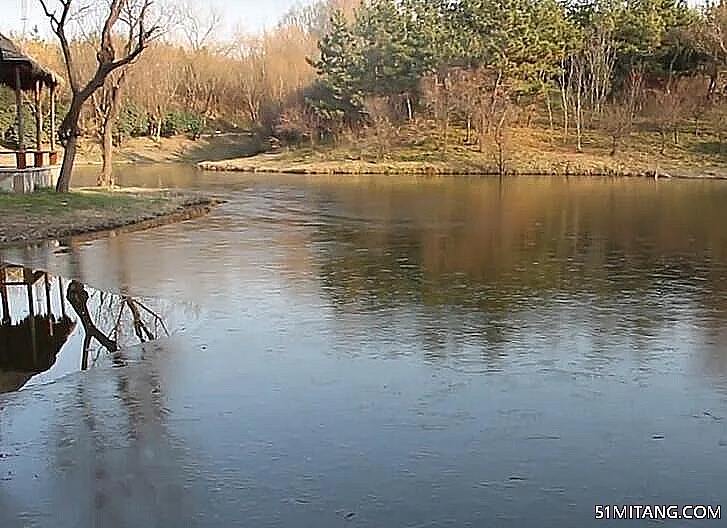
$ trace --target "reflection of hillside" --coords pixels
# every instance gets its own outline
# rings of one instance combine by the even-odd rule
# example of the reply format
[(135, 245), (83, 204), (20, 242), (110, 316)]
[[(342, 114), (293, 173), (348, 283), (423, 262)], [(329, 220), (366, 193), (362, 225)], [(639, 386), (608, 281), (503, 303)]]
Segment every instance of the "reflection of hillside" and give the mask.
[[(713, 281), (716, 289), (725, 290), (712, 263), (725, 261), (727, 254), (719, 200), (726, 198), (726, 189), (697, 185), (672, 187), (647, 181), (613, 183), (601, 180), (580, 180), (570, 183), (523, 179), (503, 182), (485, 181), (478, 184), (431, 186), (414, 193), (393, 186), (376, 188), (376, 193), (367, 194), (364, 189), (330, 191), (327, 195), (333, 213), (346, 212), (343, 221), (320, 222), (317, 239), (329, 241), (321, 255), (322, 276), (332, 295), (340, 301), (391, 303), (414, 301), (432, 305), (491, 305), (525, 296), (588, 292), (601, 297), (619, 296), (625, 293), (676, 293), (696, 277)], [(357, 218), (375, 219), (368, 225)]]
[[(583, 364), (584, 371), (597, 370), (629, 349), (635, 365), (645, 366), (657, 352), (676, 346), (699, 350), (697, 368), (712, 372), (721, 381), (727, 372), (726, 335), (721, 329), (727, 316), (727, 243), (722, 204), (727, 200), (727, 186), (718, 183), (582, 180), (577, 181), (516, 179), (499, 184), (497, 180), (425, 182), (419, 188), (383, 184), (370, 193), (365, 186), (325, 188), (321, 218), (313, 235), (322, 289), (350, 327), (342, 336), (355, 335), (374, 325), (395, 344), (404, 334), (432, 359), (456, 362), (459, 368), (498, 369), (506, 357), (510, 366), (520, 358), (543, 354), (549, 361), (561, 351), (586, 350), (594, 356)], [(362, 310), (372, 319), (358, 327)], [(399, 353), (394, 345), (387, 353)]]

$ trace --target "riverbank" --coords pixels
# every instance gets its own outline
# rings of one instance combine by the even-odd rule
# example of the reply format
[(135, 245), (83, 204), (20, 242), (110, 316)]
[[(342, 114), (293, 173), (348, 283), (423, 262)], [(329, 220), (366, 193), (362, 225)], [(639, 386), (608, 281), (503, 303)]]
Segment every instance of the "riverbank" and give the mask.
[[(612, 139), (602, 134), (592, 133), (584, 135), (582, 152), (578, 152), (573, 144), (564, 144), (562, 138), (543, 128), (516, 128), (511, 130), (503, 149), (503, 165), (507, 175), (599, 176), (701, 178), (727, 178), (727, 160), (722, 153), (722, 147), (709, 136), (685, 136), (680, 145), (669, 145), (663, 155), (658, 135), (640, 131), (622, 139), (617, 155), (611, 155)], [(361, 138), (355, 141), (347, 141), (335, 146), (299, 147), (280, 151), (221, 160), (206, 160), (196, 164), (201, 170), (304, 174), (354, 174), (499, 175), (499, 149), (497, 145), (487, 145), (482, 153), (477, 145), (467, 143), (461, 130), (452, 133), (445, 148), (435, 129), (422, 127), (415, 132), (409, 131), (401, 134), (398, 141), (391, 141), (385, 144), (375, 138)]]
[[(250, 156), (261, 151), (260, 141), (250, 133), (230, 133), (217, 135), (207, 135), (195, 140), (186, 136), (163, 137), (158, 141), (148, 137), (129, 138), (119, 147), (114, 148), (113, 155), (113, 162), (117, 164), (162, 163), (195, 163), (205, 160), (220, 160), (241, 157)], [(102, 161), (100, 144), (95, 140), (85, 137), (80, 144), (76, 160), (78, 165), (100, 165)]]
[(200, 194), (162, 190), (120, 189), (114, 190), (78, 189), (64, 195), (48, 191), (24, 195), (0, 193), (0, 245), (10, 245), (87, 235), (92, 236), (104, 231), (145, 229), (206, 214), (219, 202)]

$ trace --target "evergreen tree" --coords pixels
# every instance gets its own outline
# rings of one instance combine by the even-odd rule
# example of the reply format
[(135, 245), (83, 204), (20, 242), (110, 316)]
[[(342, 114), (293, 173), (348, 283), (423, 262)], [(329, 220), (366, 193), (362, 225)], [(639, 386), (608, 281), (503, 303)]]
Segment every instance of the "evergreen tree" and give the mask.
[(353, 35), (340, 11), (335, 11), (331, 17), (330, 31), (321, 38), (318, 45), (320, 55), (317, 60), (309, 60), (310, 64), (314, 67), (318, 75), (317, 85), (307, 98), (307, 102), (318, 119), (323, 125), (321, 133), (334, 135), (344, 126), (359, 123), (364, 116), (363, 97), (360, 87), (360, 47), (357, 38)]
[(428, 15), (426, 2), (415, 0), (374, 0), (368, 8), (361, 11), (356, 21), (355, 31), (362, 41), (362, 65), (361, 88), (367, 94), (392, 98), (400, 97), (405, 101), (408, 117), (412, 118), (413, 104), (416, 100), (420, 82), (423, 76), (434, 69), (435, 59), (433, 48), (431, 19)]

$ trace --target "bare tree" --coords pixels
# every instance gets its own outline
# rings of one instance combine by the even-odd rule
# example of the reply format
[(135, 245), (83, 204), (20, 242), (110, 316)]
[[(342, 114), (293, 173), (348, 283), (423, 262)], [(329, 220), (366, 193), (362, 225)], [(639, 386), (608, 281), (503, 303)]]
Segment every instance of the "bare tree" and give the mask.
[(392, 111), (389, 101), (384, 97), (369, 97), (364, 102), (368, 118), (368, 130), (375, 142), (377, 160), (381, 161), (389, 155), (391, 148), (396, 136), (396, 129), (391, 119)]
[(643, 103), (643, 73), (637, 70), (631, 72), (628, 76), (624, 86), (620, 97), (604, 107), (602, 118), (604, 123), (604, 128), (608, 133), (612, 140), (611, 156), (615, 156), (619, 149), (621, 140), (631, 132), (636, 117), (640, 110)]
[(724, 98), (718, 98), (714, 103), (712, 109), (712, 116), (714, 121), (719, 143), (719, 155), (725, 155), (725, 132), (727, 132), (727, 105), (723, 99)]
[(454, 108), (453, 102), (454, 98), (451, 92), (453, 86), (452, 75), (456, 72), (449, 70), (443, 70), (425, 78), (422, 83), (422, 91), (439, 130), (442, 152), (447, 152), (448, 147), (449, 131), (451, 119)]
[(611, 80), (616, 61), (615, 39), (609, 25), (605, 24), (598, 26), (587, 42), (583, 50), (583, 57), (587, 71), (589, 104), (594, 117), (599, 117), (603, 106), (611, 90)]
[(457, 114), (457, 118), (465, 125), (466, 131), (465, 143), (470, 144), (473, 136), (472, 132), (481, 94), (481, 90), (482, 78), (477, 70), (454, 69), (450, 74), (452, 78), (452, 84), (451, 88), (454, 110)]
[(509, 145), (510, 125), (512, 106), (508, 97), (503, 94), (499, 94), (496, 99), (496, 103), (491, 107), (493, 114), (491, 117), (493, 122), (492, 132), (495, 148), (494, 156), (499, 176), (502, 177), (508, 173), (507, 166), (509, 154), (508, 151)]
[(115, 183), (113, 176), (112, 163), (113, 131), (118, 115), (123, 83), (126, 76), (126, 69), (120, 69), (107, 78), (102, 88), (92, 95), (92, 101), (102, 148), (102, 169), (97, 180), (97, 186), (113, 187)]
[(572, 110), (575, 121), (576, 129), (576, 146), (578, 153), (583, 151), (582, 145), (583, 129), (584, 91), (586, 88), (587, 70), (587, 64), (585, 59), (580, 54), (571, 58), (569, 62), (569, 68), (567, 86), (565, 96), (567, 100), (565, 112), (570, 108)]
[(705, 88), (705, 84), (704, 79), (697, 77), (696, 78), (685, 80), (686, 88), (684, 105), (694, 124), (694, 133), (695, 137), (699, 137), (700, 133), (700, 125), (702, 121), (710, 112), (713, 102), (713, 97), (708, 94), (709, 87)]
[[(648, 95), (646, 112), (649, 117), (654, 120), (659, 130), (661, 141), (660, 151), (663, 156), (665, 152), (667, 135), (672, 134), (674, 145), (679, 145), (680, 137), (680, 127), (685, 117), (693, 111), (691, 98), (696, 98), (701, 101), (706, 97), (693, 91), (699, 88), (688, 79), (675, 77), (669, 80), (663, 88), (651, 89)], [(696, 113), (701, 117), (701, 111)]]
[[(132, 62), (125, 66), (121, 67), (109, 74), (100, 90), (92, 94), (92, 99), (100, 136), (102, 148), (102, 170), (97, 181), (98, 186), (114, 187), (115, 183), (112, 166), (113, 133), (120, 109), (120, 103), (124, 85)], [(138, 14), (135, 10), (137, 6), (132, 2), (126, 2), (120, 19), (128, 31), (123, 41), (123, 52), (124, 56), (130, 55), (136, 43), (135, 27)]]
[(647, 93), (645, 112), (647, 117), (653, 120), (660, 134), (660, 154), (664, 155), (666, 151), (667, 136), (673, 132), (675, 140), (675, 144), (678, 144), (678, 135), (679, 125), (682, 119), (684, 112), (683, 84), (677, 80), (669, 84), (663, 88), (652, 89)]
[[(223, 13), (215, 3), (201, 3), (190, 0), (185, 0), (180, 3), (179, 14), (182, 31), (188, 44), (193, 51), (198, 52), (203, 49), (210, 46), (216, 36), (216, 33), (221, 29), (223, 20)], [(200, 5), (205, 5), (204, 11), (199, 8)]]
[[(68, 31), (72, 10), (81, 11), (89, 9), (92, 4), (83, 4), (78, 0), (38, 0), (49, 20), (53, 31), (59, 39), (64, 58), (72, 95), (69, 109), (59, 128), (59, 138), (65, 149), (61, 171), (56, 188), (57, 192), (68, 192), (80, 135), (79, 122), (81, 110), (84, 104), (96, 91), (102, 87), (111, 73), (129, 65), (138, 58), (161, 28), (157, 25), (147, 26), (152, 0), (111, 0), (104, 12), (104, 21), (96, 54), (97, 67), (92, 77), (84, 84), (75, 63), (71, 48)], [(128, 24), (130, 39), (134, 44), (119, 57), (113, 44), (116, 25), (120, 22)], [(127, 20), (124, 13), (130, 15)]]

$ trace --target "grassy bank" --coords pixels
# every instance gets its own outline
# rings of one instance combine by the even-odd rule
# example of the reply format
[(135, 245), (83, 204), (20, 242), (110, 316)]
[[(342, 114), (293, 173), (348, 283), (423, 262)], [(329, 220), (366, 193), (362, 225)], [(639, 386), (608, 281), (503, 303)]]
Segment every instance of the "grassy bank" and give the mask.
[[(565, 142), (560, 131), (551, 132), (548, 128), (535, 126), (527, 128), (511, 128), (504, 146), (504, 163), (507, 174), (561, 175), (654, 176), (727, 178), (727, 147), (723, 148), (718, 138), (706, 132), (699, 135), (683, 133), (679, 145), (669, 143), (662, 155), (659, 134), (645, 129), (622, 138), (616, 155), (611, 155), (612, 138), (593, 130), (584, 135), (582, 152), (577, 151), (572, 136)], [(339, 142), (336, 146), (302, 147), (286, 149), (276, 153), (268, 153), (222, 160), (207, 160), (197, 165), (204, 170), (316, 174), (498, 174), (498, 146), (490, 143), (481, 152), (478, 145), (467, 144), (464, 131), (455, 129), (449, 132), (445, 146), (442, 135), (432, 125), (404, 128), (385, 141), (380, 138), (363, 136)]]
[[(168, 138), (162, 138), (158, 141), (148, 137), (132, 138), (125, 141), (121, 146), (114, 149), (113, 158), (114, 163), (194, 163), (204, 160), (220, 160), (239, 157), (250, 156), (260, 151), (260, 142), (250, 134), (243, 133), (205, 136), (195, 140), (185, 136), (176, 136)], [(101, 147), (97, 140), (86, 138), (81, 143), (76, 161), (80, 164), (101, 164)]]
[(143, 228), (188, 218), (206, 213), (215, 203), (204, 196), (178, 192), (125, 189), (110, 191), (103, 191), (92, 189), (82, 189), (65, 194), (46, 191), (24, 195), (0, 193), (0, 245), (31, 242), (49, 239), (58, 239), (116, 229)]

